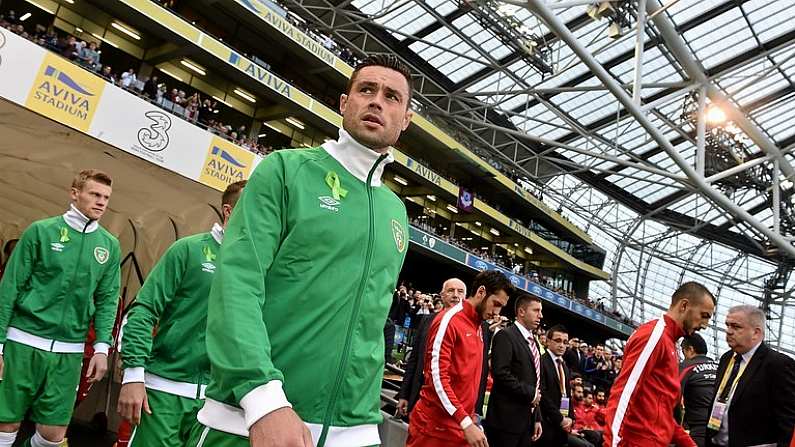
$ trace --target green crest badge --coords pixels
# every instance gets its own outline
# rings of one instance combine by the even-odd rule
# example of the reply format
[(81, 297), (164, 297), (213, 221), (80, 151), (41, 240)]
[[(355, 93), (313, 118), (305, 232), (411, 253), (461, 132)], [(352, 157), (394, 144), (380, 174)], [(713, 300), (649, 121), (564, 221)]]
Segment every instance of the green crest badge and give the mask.
[(94, 255), (96, 261), (100, 264), (104, 264), (108, 261), (109, 257), (109, 252), (106, 248), (102, 247), (95, 247), (94, 252), (93, 251)]
[(392, 218), (391, 222), (391, 226), (394, 238), (398, 251), (402, 253), (404, 251), (406, 244), (406, 237), (405, 232), (401, 224)]

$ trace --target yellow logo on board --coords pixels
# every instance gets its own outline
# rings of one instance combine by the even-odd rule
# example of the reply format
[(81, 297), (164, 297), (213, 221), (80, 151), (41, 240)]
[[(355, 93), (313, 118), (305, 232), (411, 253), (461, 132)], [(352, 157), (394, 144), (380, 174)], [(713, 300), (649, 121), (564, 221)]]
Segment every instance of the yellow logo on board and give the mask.
[(254, 159), (254, 154), (235, 145), (227, 140), (214, 136), (211, 143), (198, 181), (223, 192), (229, 184), (242, 180), (246, 180), (249, 176)]
[(27, 99), (25, 106), (47, 117), (84, 132), (88, 131), (106, 83), (100, 78), (53, 54), (46, 54)]

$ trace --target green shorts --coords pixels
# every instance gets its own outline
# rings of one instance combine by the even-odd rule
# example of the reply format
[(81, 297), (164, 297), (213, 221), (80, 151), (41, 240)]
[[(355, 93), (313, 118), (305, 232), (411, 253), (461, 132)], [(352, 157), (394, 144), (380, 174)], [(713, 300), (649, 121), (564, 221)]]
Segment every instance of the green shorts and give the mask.
[(4, 364), (3, 379), (0, 383), (0, 422), (12, 423), (21, 422), (29, 409), (31, 413), (31, 421), (43, 425), (64, 426), (69, 425), (73, 411), (80, 379), (83, 353), (56, 353), (39, 350), (13, 341), (7, 341), (4, 346), (3, 360)]
[[(250, 447), (249, 439), (234, 434), (230, 434), (215, 430), (205, 426), (198, 422), (196, 422), (190, 433), (189, 440), (185, 447)], [(370, 447), (380, 447), (378, 444)]]
[(249, 439), (241, 436), (226, 433), (209, 428), (196, 421), (191, 429), (189, 438), (184, 447), (250, 447)]
[(183, 447), (187, 441), (193, 426), (197, 424), (197, 413), (202, 406), (203, 400), (199, 399), (191, 399), (147, 388), (147, 397), (151, 415), (142, 412), (141, 422), (133, 431), (129, 445), (131, 447)]

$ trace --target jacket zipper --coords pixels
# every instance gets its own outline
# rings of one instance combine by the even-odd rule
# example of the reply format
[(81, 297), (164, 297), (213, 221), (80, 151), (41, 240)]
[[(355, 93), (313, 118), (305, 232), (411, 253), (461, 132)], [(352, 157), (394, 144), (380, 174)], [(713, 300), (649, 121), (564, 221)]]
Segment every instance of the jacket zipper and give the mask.
[(382, 154), (377, 160), (373, 167), (368, 174), (366, 184), (366, 188), (368, 201), (369, 223), (368, 241), (365, 262), (359, 286), (350, 320), (348, 325), (344, 347), (334, 387), (332, 390), (331, 397), (324, 416), (322, 431), (318, 441), (317, 447), (323, 447), (325, 443), (331, 423), (332, 412), (336, 405), (338, 395), (349, 359), (352, 332), (355, 324), (359, 316), (361, 303), (370, 269), (370, 264), (372, 260), (373, 250), (374, 229), (373, 202), (371, 180), (376, 169), (387, 156), (387, 154)]
[[(71, 290), (74, 285), (76, 281), (76, 277), (79, 270), (81, 260), (83, 256), (83, 252), (87, 228), (92, 221), (88, 220), (83, 229), (81, 233), (81, 241), (76, 264), (72, 279), (68, 287), (64, 290)], [(67, 300), (63, 300), (63, 309), (61, 313), (61, 320), (58, 328), (63, 329), (65, 314), (66, 316), (66, 309), (65, 309), (68, 305)], [(50, 347), (50, 351), (54, 346), (55, 340), (54, 338), (51, 346)]]

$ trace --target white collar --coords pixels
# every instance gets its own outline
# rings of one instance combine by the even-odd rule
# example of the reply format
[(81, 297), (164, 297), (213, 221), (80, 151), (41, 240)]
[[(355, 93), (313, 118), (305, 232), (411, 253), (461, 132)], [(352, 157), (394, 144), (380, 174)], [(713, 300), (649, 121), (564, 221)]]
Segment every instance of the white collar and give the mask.
[[(368, 175), (382, 155), (356, 141), (348, 132), (341, 128), (339, 130), (339, 139), (336, 141), (327, 141), (320, 146), (343, 166), (348, 172), (363, 182), (366, 182)], [(381, 176), (386, 165), (394, 161), (394, 157), (390, 151), (387, 152), (387, 157), (376, 167), (371, 180), (371, 186), (377, 187), (381, 185)]]
[(223, 241), (224, 235), (224, 228), (219, 224), (218, 223), (214, 223), (212, 228), (210, 232), (212, 236), (219, 245), (221, 245)]
[(761, 341), (758, 343), (747, 352), (741, 355), (742, 359), (745, 364), (748, 364), (755, 353), (761, 344), (762, 343)]
[(532, 333), (526, 328), (517, 320), (516, 322), (515, 320), (515, 324), (518, 328), (524, 339), (529, 342), (528, 338), (532, 337), (534, 338)]
[(91, 233), (96, 230), (100, 226), (96, 220), (91, 220), (76, 208), (74, 204), (70, 204), (70, 209), (66, 211), (63, 215), (64, 220), (70, 227), (79, 232)]
[(552, 359), (557, 368), (557, 360), (560, 359), (562, 360), (562, 356), (558, 356), (548, 349), (547, 351)]

